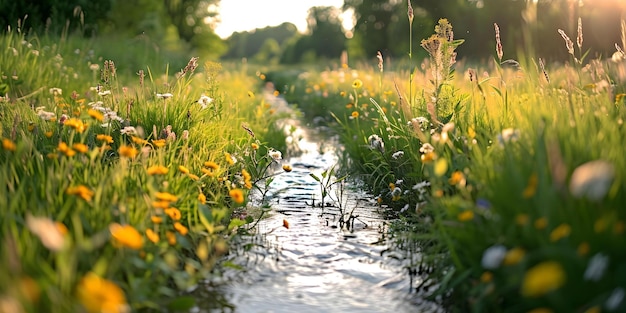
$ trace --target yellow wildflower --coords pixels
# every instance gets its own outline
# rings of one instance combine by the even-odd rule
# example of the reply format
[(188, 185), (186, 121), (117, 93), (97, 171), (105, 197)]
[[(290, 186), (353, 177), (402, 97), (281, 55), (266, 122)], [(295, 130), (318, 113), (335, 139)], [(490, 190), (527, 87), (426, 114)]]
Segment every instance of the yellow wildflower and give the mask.
[(517, 248), (510, 249), (506, 254), (503, 260), (503, 264), (506, 265), (513, 265), (517, 264), (522, 260), (525, 255), (525, 250), (519, 247), (515, 247)]
[(462, 222), (470, 221), (474, 219), (474, 212), (470, 210), (465, 210), (457, 215), (458, 220)]
[(256, 143), (252, 143), (251, 146), (253, 150), (257, 150), (259, 149), (259, 145)]
[(2, 146), (4, 150), (11, 151), (15, 151), (16, 149), (16, 144), (11, 140), (7, 138), (3, 138), (2, 141)]
[(352, 109), (354, 107), (353, 103), (349, 103), (344, 106), (348, 109)]
[(121, 225), (117, 223), (112, 223), (109, 227), (115, 245), (126, 247), (136, 250), (142, 249), (143, 245), (143, 239), (141, 235), (133, 226), (129, 225)]
[(204, 166), (213, 170), (216, 171), (219, 169), (219, 165), (216, 163), (212, 161), (206, 161), (208, 162), (204, 162)]
[(92, 198), (94, 194), (90, 189), (83, 185), (73, 187), (69, 187), (66, 189), (66, 193), (70, 195), (75, 195), (89, 202)]
[(168, 231), (167, 230), (166, 235), (167, 239), (169, 244), (171, 245), (175, 245), (177, 241), (176, 240), (176, 236), (174, 232)]
[(53, 131), (48, 131), (44, 133), (44, 136), (47, 138), (51, 138), (53, 134)]
[(156, 166), (151, 166), (147, 168), (147, 171), (148, 175), (165, 175), (169, 172), (168, 168), (160, 165), (154, 165)]
[(134, 158), (138, 154), (138, 150), (131, 146), (129, 146), (123, 145), (119, 147), (118, 151), (121, 157)]
[(236, 159), (229, 153), (228, 152), (224, 152), (224, 155), (226, 160), (229, 164), (230, 165), (234, 165), (236, 163)]
[(68, 146), (65, 142), (60, 142), (57, 148), (59, 151), (69, 157), (75, 156), (76, 152)]
[(562, 224), (558, 226), (551, 232), (550, 236), (550, 240), (551, 242), (555, 242), (565, 237), (568, 237), (571, 232), (571, 227), (567, 224)]
[(249, 96), (247, 97), (254, 98), (255, 96), (255, 95), (252, 91), (248, 91), (247, 95)]
[(213, 177), (215, 175), (214, 171), (209, 169), (203, 168), (202, 167), (201, 172), (207, 175), (208, 176)]
[(81, 133), (85, 131), (87, 129), (88, 125), (83, 123), (82, 120), (75, 118), (70, 118), (64, 122), (64, 125), (70, 127), (74, 129), (79, 133)]
[(464, 174), (460, 171), (454, 171), (451, 176), (448, 180), (448, 183), (453, 186), (458, 184), (462, 182), (465, 178), (464, 179)]
[(590, 247), (589, 243), (585, 242), (583, 242), (579, 244), (577, 248), (577, 254), (580, 256), (584, 256), (588, 254), (590, 250)]
[(199, 193), (197, 200), (198, 198), (198, 200), (201, 204), (205, 204), (206, 202), (206, 197), (203, 193)]
[(159, 147), (164, 147), (166, 144), (166, 140), (164, 139), (160, 139), (156, 140), (152, 140), (153, 145), (156, 147), (161, 148)]
[(242, 204), (245, 200), (243, 191), (240, 189), (233, 189), (229, 191), (229, 194), (230, 196), (233, 200), (234, 201), (239, 204)]
[(517, 225), (523, 226), (527, 224), (529, 220), (529, 218), (528, 214), (518, 214), (515, 220)]
[(165, 192), (156, 192), (155, 197), (156, 195), (157, 200), (164, 201), (174, 202), (178, 200), (178, 197), (172, 194)]
[(359, 113), (358, 111), (354, 111), (351, 113), (351, 117), (356, 119), (357, 118), (359, 117)]
[(363, 86), (363, 82), (359, 79), (355, 79), (352, 84), (352, 87), (356, 89), (361, 88)]
[(88, 111), (88, 115), (94, 119), (100, 122), (101, 122), (104, 120), (104, 116), (100, 111), (93, 109), (89, 109)]
[(493, 274), (491, 272), (487, 271), (485, 273), (484, 271), (480, 278), (481, 282), (486, 283), (491, 282), (493, 279)]
[(168, 208), (164, 209), (165, 214), (169, 216), (172, 220), (177, 221), (181, 219), (182, 215), (179, 209), (172, 207), (170, 208)]
[(156, 243), (160, 240), (159, 235), (151, 229), (147, 229), (146, 232), (146, 236), (151, 242)]
[(179, 171), (184, 174), (188, 174), (190, 173), (189, 169), (182, 165), (179, 165), (178, 168)]
[(199, 180), (199, 177), (197, 175), (190, 173), (188, 175), (190, 179), (194, 180), (195, 181)]
[(126, 302), (125, 294), (121, 288), (111, 281), (102, 278), (93, 273), (90, 272), (82, 278), (77, 287), (77, 296), (80, 302), (89, 313), (110, 312), (126, 312), (130, 310)]
[(293, 170), (291, 166), (291, 165), (286, 164), (282, 166), (283, 170), (286, 172), (291, 172)]
[(565, 283), (566, 279), (565, 272), (560, 263), (553, 261), (546, 261), (537, 265), (536, 265), (527, 271), (523, 279), (521, 290), (522, 295), (526, 297), (537, 297), (542, 296), (561, 287)]
[(175, 222), (173, 226), (175, 227), (173, 228), (181, 234), (181, 235), (185, 236), (188, 232), (188, 228), (183, 225), (179, 222)]
[(155, 216), (151, 216), (151, 220), (153, 224), (158, 224), (162, 223), (163, 220), (162, 217), (154, 215)]
[(169, 207), (170, 203), (169, 201), (155, 201), (151, 203), (154, 208), (167, 209)]
[(72, 146), (73, 149), (81, 153), (86, 153), (89, 151), (89, 147), (87, 145), (80, 143), (74, 143)]
[(421, 159), (422, 163), (429, 163), (433, 161), (433, 160), (437, 158), (437, 155), (433, 152), (428, 152), (421, 155)]
[(144, 145), (148, 144), (148, 141), (139, 137), (133, 136), (131, 136), (131, 139), (133, 143), (140, 145)]
[(535, 228), (539, 230), (543, 229), (547, 227), (548, 222), (547, 218), (543, 217), (542, 218), (536, 219), (534, 223)]
[(96, 137), (96, 138), (98, 141), (102, 141), (108, 143), (113, 143), (113, 138), (111, 136), (103, 134), (98, 134)]

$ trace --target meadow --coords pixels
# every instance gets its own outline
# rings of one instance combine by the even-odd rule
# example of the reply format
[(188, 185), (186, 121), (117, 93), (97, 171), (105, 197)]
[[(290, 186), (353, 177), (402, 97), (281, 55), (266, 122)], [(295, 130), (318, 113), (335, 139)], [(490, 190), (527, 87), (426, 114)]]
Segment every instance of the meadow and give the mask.
[(626, 22), (622, 21), (622, 42), (617, 44), (613, 57), (590, 59), (585, 54), (583, 27), (579, 23), (578, 34), (561, 33), (563, 45), (572, 58), (567, 62), (547, 64), (541, 58), (530, 56), (518, 61), (504, 58), (497, 24), (494, 28), (496, 44), (491, 61), (486, 64), (473, 64), (457, 59), (455, 50), (464, 40), (454, 38), (452, 25), (443, 18), (435, 27), (433, 36), (419, 42), (431, 57), (419, 62), (410, 60), (389, 70), (382, 53), (370, 64), (328, 66), (326, 70), (301, 72), (297, 76), (271, 73), (287, 99), (310, 117), (319, 117), (340, 136), (345, 147), (342, 168), (365, 183), (380, 205), (395, 210), (392, 236), (398, 245), (412, 250), (421, 257), (411, 270), (424, 278), (417, 288), (442, 301), (451, 312), (616, 312), (626, 310), (625, 221), (624, 148), (626, 144), (624, 125), (626, 97)]
[(14, 283), (0, 285), (0, 307), (30, 312), (114, 312), (190, 308), (194, 301), (183, 292), (213, 274), (233, 237), (252, 230), (258, 217), (256, 208), (269, 209), (265, 201), (250, 203), (250, 192), (263, 193), (272, 176), (291, 169), (280, 153), (285, 150), (285, 133), (275, 124), (282, 116), (259, 94), (268, 80), (278, 87), (274, 94), (283, 96), (311, 121), (317, 116), (341, 138), (345, 148), (339, 170), (363, 181), (381, 206), (392, 210), (392, 238), (397, 245), (412, 249), (421, 257), (410, 269), (424, 278), (419, 286), (454, 312), (618, 312), (626, 309), (625, 192), (624, 127), (626, 92), (626, 22), (622, 22), (623, 38), (612, 58), (587, 58), (581, 28), (573, 41), (563, 32), (563, 46), (571, 55), (570, 62), (546, 64), (534, 56), (515, 61), (504, 58), (499, 37), (490, 63), (472, 64), (456, 59), (455, 49), (464, 42), (454, 38), (452, 26), (442, 18), (431, 37), (419, 42), (431, 57), (421, 61), (410, 59), (390, 67), (381, 53), (374, 63), (328, 65), (327, 69), (302, 72), (266, 69), (259, 73), (243, 64), (228, 66), (196, 59), (171, 64), (151, 53), (145, 44), (120, 43), (125, 49), (111, 49), (108, 43), (69, 37), (55, 38), (26, 36), (16, 29), (2, 36), (0, 95), (2, 209), (0, 281)]

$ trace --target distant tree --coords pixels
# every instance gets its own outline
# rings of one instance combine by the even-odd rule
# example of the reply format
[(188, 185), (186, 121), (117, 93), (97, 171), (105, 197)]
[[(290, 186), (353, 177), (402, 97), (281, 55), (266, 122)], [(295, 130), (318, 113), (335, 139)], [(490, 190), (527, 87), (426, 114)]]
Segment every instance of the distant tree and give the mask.
[(276, 40), (272, 38), (268, 38), (264, 43), (257, 54), (254, 55), (253, 60), (255, 63), (262, 64), (273, 64), (271, 65), (277, 64), (280, 58), (281, 50), (280, 46)]
[(226, 40), (228, 47), (228, 51), (221, 57), (225, 59), (230, 59), (251, 58), (257, 54), (261, 50), (264, 45), (266, 40), (273, 39), (279, 46), (282, 51), (284, 49), (286, 42), (298, 34), (296, 26), (292, 23), (284, 23), (278, 26), (258, 29), (251, 32), (235, 32)]

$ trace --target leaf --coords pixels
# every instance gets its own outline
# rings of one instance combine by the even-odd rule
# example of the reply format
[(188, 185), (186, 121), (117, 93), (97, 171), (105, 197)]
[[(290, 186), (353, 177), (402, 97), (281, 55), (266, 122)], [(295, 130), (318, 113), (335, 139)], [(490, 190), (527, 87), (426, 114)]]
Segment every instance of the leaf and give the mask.
[(243, 220), (236, 218), (232, 219), (231, 219), (228, 226), (228, 230), (230, 231), (235, 228), (246, 224), (247, 223)]
[(180, 296), (169, 302), (167, 306), (169, 310), (180, 311), (187, 311), (194, 307), (196, 303), (195, 298), (190, 296)]
[(310, 176), (318, 182), (321, 182), (320, 178), (314, 174), (312, 173), (310, 173), (309, 176)]

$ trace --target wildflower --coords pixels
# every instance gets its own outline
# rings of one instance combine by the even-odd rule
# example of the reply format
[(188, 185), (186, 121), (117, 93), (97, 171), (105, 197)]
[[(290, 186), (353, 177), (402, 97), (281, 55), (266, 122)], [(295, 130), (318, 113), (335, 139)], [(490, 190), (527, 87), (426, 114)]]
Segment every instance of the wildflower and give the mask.
[(184, 174), (188, 174), (190, 173), (189, 169), (182, 165), (179, 165), (178, 168), (179, 171)]
[(490, 271), (486, 271), (482, 273), (480, 278), (481, 282), (486, 283), (491, 282), (493, 279), (493, 273), (489, 272)]
[(202, 95), (198, 101), (201, 107), (201, 109), (206, 109), (208, 106), (213, 100), (213, 99), (205, 95)]
[(533, 267), (526, 272), (523, 279), (521, 290), (522, 295), (526, 297), (538, 297), (544, 295), (561, 287), (565, 283), (566, 279), (565, 272), (560, 264), (554, 261), (545, 261)]
[(89, 313), (110, 312), (128, 312), (131, 310), (126, 302), (125, 294), (122, 289), (117, 285), (111, 281), (102, 278), (91, 272), (83, 277), (76, 288), (77, 292), (77, 296), (80, 302)]
[(619, 308), (624, 298), (626, 293), (624, 289), (625, 288), (619, 287), (615, 289), (614, 290), (606, 301), (605, 304), (605, 308), (609, 311), (614, 311)]
[(447, 172), (448, 166), (447, 160), (443, 158), (442, 158), (438, 160), (437, 160), (434, 167), (434, 172), (436, 176), (441, 176), (445, 174)]
[(206, 204), (206, 197), (203, 193), (199, 193), (198, 198), (197, 198), (200, 203), (202, 204)]
[(584, 273), (584, 279), (592, 281), (599, 281), (603, 276), (608, 266), (609, 262), (609, 257), (602, 253), (596, 253), (591, 259)]
[(282, 169), (286, 172), (291, 172), (293, 170), (291, 165), (286, 164), (282, 166)]
[(212, 161), (206, 161), (205, 163), (204, 161), (204, 166), (215, 171), (219, 170), (219, 165), (216, 163)]
[(60, 142), (57, 148), (59, 152), (60, 152), (64, 154), (69, 157), (75, 156), (76, 152), (68, 146), (65, 142)]
[(437, 158), (437, 155), (433, 152), (427, 152), (429, 153), (422, 154), (420, 158), (423, 164), (424, 163), (429, 163), (433, 161), (433, 160)]
[(229, 194), (230, 196), (236, 203), (241, 204), (245, 201), (243, 191), (240, 189), (233, 189), (229, 191)]
[(259, 145), (255, 143), (251, 143), (251, 146), (253, 150), (257, 150), (259, 149)]
[(496, 46), (496, 50), (498, 58), (501, 63), (503, 55), (503, 50), (501, 42), (500, 34), (500, 30), (498, 24), (496, 23), (494, 23), (495, 32)]
[(359, 112), (357, 111), (353, 111), (351, 114), (351, 118), (354, 119), (358, 118), (359, 116)]
[(244, 179), (244, 183), (246, 188), (248, 189), (252, 189), (251, 176), (247, 170), (243, 169), (242, 169), (241, 173)]
[(608, 192), (613, 182), (615, 174), (614, 166), (609, 162), (601, 160), (597, 160), (588, 162), (577, 167), (572, 174), (569, 187), (570, 192), (574, 197), (579, 198), (586, 197), (591, 200), (598, 201), (602, 199)]
[(515, 219), (517, 225), (523, 226), (527, 224), (529, 220), (529, 216), (526, 214), (518, 214)]
[(253, 98), (255, 97), (255, 95), (252, 91), (248, 91), (247, 93), (248, 97)]
[(70, 118), (63, 123), (63, 125), (70, 127), (74, 129), (79, 133), (81, 133), (85, 131), (87, 129), (88, 125), (84, 124), (81, 120), (74, 118)]
[(562, 29), (558, 29), (558, 32), (564, 40), (566, 44), (566, 47), (568, 51), (568, 53), (574, 56), (574, 45), (572, 41)]
[(83, 154), (88, 152), (89, 151), (89, 147), (87, 145), (80, 143), (74, 143), (71, 148)]
[(404, 156), (404, 152), (402, 151), (398, 151), (392, 154), (392, 158), (397, 160), (398, 159), (402, 158)]
[(7, 138), (3, 138), (2, 141), (2, 146), (4, 150), (11, 151), (15, 151), (16, 149), (16, 144), (11, 140)]
[(434, 147), (429, 143), (423, 143), (419, 150), (421, 154), (426, 154), (434, 151)]
[(151, 222), (154, 224), (161, 224), (163, 221), (162, 217), (154, 215), (155, 216), (151, 216)]
[(449, 179), (448, 178), (448, 183), (453, 186), (459, 184), (464, 185), (465, 179), (464, 174), (460, 171), (455, 171), (455, 173), (454, 171)]
[(97, 135), (96, 136), (96, 140), (105, 142), (106, 143), (113, 143), (113, 138), (111, 136), (103, 134), (99, 134)]
[(362, 87), (363, 86), (363, 82), (359, 79), (355, 79), (352, 84), (352, 86), (354, 89), (358, 89)]
[(285, 219), (283, 219), (283, 227), (287, 228), (288, 230), (290, 226), (288, 221)]
[(462, 222), (465, 222), (470, 221), (474, 219), (474, 212), (470, 210), (466, 210), (462, 212), (461, 212), (457, 215), (457, 219)]
[(368, 137), (368, 142), (371, 149), (379, 150), (381, 153), (384, 152), (384, 143), (382, 139), (377, 135), (375, 134), (373, 134)]
[(282, 159), (282, 153), (279, 151), (274, 149), (270, 149), (268, 152), (268, 154), (274, 161), (278, 161)]
[(224, 152), (224, 155), (226, 160), (229, 164), (230, 165), (234, 165), (237, 161), (237, 159), (229, 153), (228, 152)]
[(499, 267), (503, 260), (507, 252), (507, 248), (502, 245), (496, 245), (488, 248), (484, 251), (482, 256), (481, 265), (486, 269), (495, 269)]
[(538, 181), (538, 177), (536, 173), (533, 173), (529, 178), (528, 183), (523, 192), (523, 197), (526, 198), (530, 198), (535, 195), (537, 189)]
[(169, 93), (159, 94), (161, 93), (156, 93), (156, 97), (160, 99), (164, 99), (165, 100), (170, 98), (173, 97), (173, 94)]
[(88, 111), (88, 115), (94, 119), (101, 122), (104, 120), (104, 116), (100, 111), (93, 109), (89, 109)]
[(139, 145), (144, 145), (148, 144), (148, 141), (139, 137), (133, 136), (131, 136), (131, 141), (136, 144)]
[(147, 174), (150, 175), (166, 175), (168, 172), (169, 171), (167, 167), (162, 166), (158, 165), (154, 165), (156, 166), (151, 166), (147, 168)]
[(195, 181), (199, 180), (199, 177), (197, 175), (190, 173), (189, 172), (188, 177), (191, 179)]
[(65, 241), (64, 234), (62, 230), (57, 223), (48, 218), (38, 217), (34, 217), (27, 213), (26, 220), (26, 224), (29, 230), (38, 237), (44, 246), (48, 249), (55, 252), (61, 251), (65, 246)]
[(579, 244), (577, 248), (577, 254), (580, 256), (584, 256), (588, 254), (590, 249), (590, 247), (589, 243), (585, 242), (583, 242)]
[(90, 189), (83, 185), (78, 185), (80, 186), (72, 187), (68, 187), (65, 192), (69, 195), (75, 195), (89, 202), (92, 198), (94, 194)]
[(568, 237), (571, 231), (571, 227), (567, 224), (562, 224), (558, 226), (551, 232), (550, 236), (550, 240), (551, 242), (555, 242), (563, 238)]
[(402, 189), (398, 187), (397, 188), (394, 184), (390, 184), (390, 187), (394, 186), (393, 187), (391, 192), (392, 200), (392, 201), (396, 201), (400, 200), (402, 193)]
[(141, 235), (133, 226), (129, 225), (121, 225), (117, 223), (114, 223), (109, 226), (109, 228), (115, 245), (123, 247), (127, 247), (132, 249), (137, 250), (141, 249), (143, 245), (143, 239)]
[(62, 94), (62, 89), (60, 88), (53, 87), (55, 88), (50, 88), (49, 90), (50, 94), (52, 94), (54, 96), (61, 96)]
[(152, 142), (155, 147), (160, 148), (165, 146), (166, 144), (166, 140), (164, 139), (160, 139), (154, 140), (153, 138)]
[(181, 235), (185, 236), (188, 232), (188, 228), (183, 225), (179, 222), (175, 222), (173, 226), (175, 227), (173, 228), (181, 234)]
[(137, 135), (138, 133), (136, 128), (132, 126), (126, 126), (120, 130), (120, 133), (124, 135)]
[(121, 157), (134, 158), (138, 154), (138, 150), (131, 146), (129, 146), (123, 145), (119, 147), (118, 151)]
[(168, 208), (164, 209), (164, 213), (169, 216), (172, 220), (177, 221), (181, 219), (182, 217), (182, 215), (179, 209), (172, 207), (170, 208)]
[(175, 233), (170, 231), (167, 231), (166, 234), (167, 239), (169, 244), (171, 245), (175, 245), (176, 243), (177, 242)]
[(99, 97), (100, 96), (104, 96), (111, 95), (111, 91), (109, 90), (106, 90), (98, 92)]
[(165, 192), (156, 192), (155, 197), (156, 195), (157, 200), (164, 201), (174, 202), (178, 200), (178, 197), (172, 194)]
[(151, 229), (147, 229), (146, 232), (146, 236), (151, 242), (156, 243), (160, 240), (159, 235)]
[(536, 219), (534, 223), (535, 228), (539, 230), (543, 229), (547, 227), (548, 222), (547, 218), (543, 217)]
[(525, 255), (525, 250), (521, 248), (517, 247), (516, 248), (510, 249), (505, 255), (502, 263), (505, 265), (513, 265), (517, 264), (522, 260)]
[(500, 134), (497, 135), (497, 139), (501, 147), (504, 147), (505, 144), (509, 142), (514, 142), (518, 140), (520, 136), (520, 131), (516, 129), (511, 128), (507, 128), (502, 130)]

